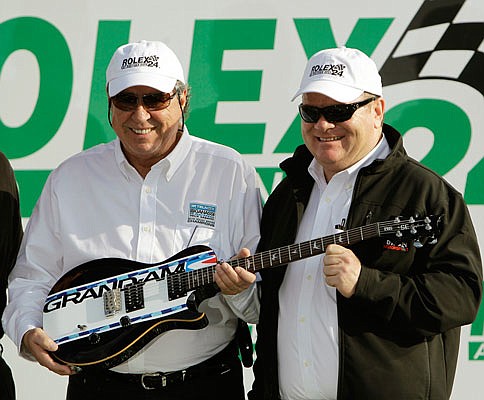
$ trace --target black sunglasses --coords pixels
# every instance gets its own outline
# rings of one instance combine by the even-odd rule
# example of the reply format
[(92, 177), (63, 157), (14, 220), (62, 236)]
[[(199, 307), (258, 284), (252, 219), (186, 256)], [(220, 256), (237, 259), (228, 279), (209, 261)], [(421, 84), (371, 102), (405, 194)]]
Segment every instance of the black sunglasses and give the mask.
[(305, 122), (312, 123), (318, 122), (322, 115), (329, 123), (343, 122), (349, 120), (357, 109), (377, 99), (375, 95), (362, 101), (348, 104), (338, 104), (321, 108), (314, 106), (302, 104), (299, 105), (299, 113), (301, 117)]
[(132, 111), (136, 110), (141, 102), (144, 108), (149, 111), (155, 111), (163, 109), (168, 107), (171, 101), (175, 95), (176, 91), (172, 93), (159, 92), (155, 93), (147, 94), (140, 97), (132, 93), (128, 93), (122, 92), (110, 98), (115, 107), (124, 111)]

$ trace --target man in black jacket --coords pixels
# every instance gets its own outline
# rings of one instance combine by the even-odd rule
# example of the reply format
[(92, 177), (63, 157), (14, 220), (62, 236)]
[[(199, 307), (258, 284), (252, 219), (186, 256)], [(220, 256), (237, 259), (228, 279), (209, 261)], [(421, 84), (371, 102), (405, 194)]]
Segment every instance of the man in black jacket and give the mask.
[[(6, 306), (6, 296), (7, 278), (10, 271), (13, 267), (20, 244), (23, 230), (22, 229), (19, 207), (18, 191), (13, 171), (6, 157), (0, 151), (0, 316)], [(15, 388), (11, 370), (1, 356), (3, 348), (0, 343), (0, 400), (15, 400)], [(0, 323), (0, 338), (3, 337), (4, 332)]]
[(274, 255), (286, 255), (289, 262), (286, 266), (261, 271), (261, 305), (256, 348), (255, 381), (249, 399), (330, 399), (335, 400), (402, 399), (446, 399), (450, 397), (457, 363), (460, 327), (474, 320), (481, 299), (482, 269), (477, 239), (467, 208), (461, 195), (442, 178), (407, 155), (403, 147), (401, 135), (383, 122), (385, 104), (380, 76), (373, 61), (357, 49), (339, 48), (319, 51), (308, 62), (297, 96), (303, 95), (299, 108), (304, 143), (281, 166), (287, 176), (270, 196), (264, 207), (258, 251), (280, 248)]

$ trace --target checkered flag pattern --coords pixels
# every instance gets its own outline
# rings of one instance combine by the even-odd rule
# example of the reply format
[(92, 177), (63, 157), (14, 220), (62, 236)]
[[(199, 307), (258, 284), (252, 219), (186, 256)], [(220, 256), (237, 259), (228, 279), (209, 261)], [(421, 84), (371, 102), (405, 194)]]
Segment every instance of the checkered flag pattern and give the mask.
[(476, 4), (483, 0), (425, 0), (392, 52), (380, 70), (384, 86), (413, 80), (434, 78), (455, 80), (466, 84), (484, 94), (484, 15), (475, 15), (483, 8)]

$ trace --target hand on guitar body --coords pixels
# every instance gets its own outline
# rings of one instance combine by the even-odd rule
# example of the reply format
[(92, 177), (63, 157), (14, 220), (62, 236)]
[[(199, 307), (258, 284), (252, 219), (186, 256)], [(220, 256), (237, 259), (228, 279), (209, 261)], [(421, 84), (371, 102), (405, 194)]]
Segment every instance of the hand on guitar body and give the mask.
[[(218, 264), (215, 269), (214, 280), (221, 290), (222, 293), (226, 295), (234, 295), (240, 293), (249, 287), (256, 281), (256, 276), (254, 273), (250, 272), (239, 266), (233, 268), (229, 265), (230, 261)], [(250, 256), (250, 251), (246, 248), (244, 248), (239, 251), (236, 258), (245, 258)]]
[(25, 333), (22, 339), (22, 346), (23, 350), (29, 353), (37, 360), (39, 364), (60, 375), (71, 375), (75, 373), (69, 366), (57, 363), (49, 353), (57, 350), (58, 346), (41, 328), (33, 328)]
[(323, 273), (327, 284), (332, 287), (335, 287), (344, 297), (349, 298), (354, 294), (356, 285), (360, 276), (361, 268), (361, 263), (354, 253), (349, 249), (339, 245), (331, 244), (327, 247), (323, 262)]

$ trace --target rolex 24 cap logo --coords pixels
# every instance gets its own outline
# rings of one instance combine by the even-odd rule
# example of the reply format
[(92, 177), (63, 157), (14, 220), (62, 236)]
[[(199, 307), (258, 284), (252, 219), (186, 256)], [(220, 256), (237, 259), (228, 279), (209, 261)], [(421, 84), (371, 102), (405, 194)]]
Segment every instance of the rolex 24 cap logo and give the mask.
[(326, 74), (342, 77), (346, 66), (342, 64), (324, 64), (322, 65), (314, 65), (311, 69), (310, 73), (310, 77), (317, 75), (321, 75)]
[(121, 67), (122, 71), (124, 69), (139, 67), (148, 67), (159, 68), (158, 63), (159, 57), (156, 55), (153, 55), (149, 56), (131, 57), (123, 59)]

